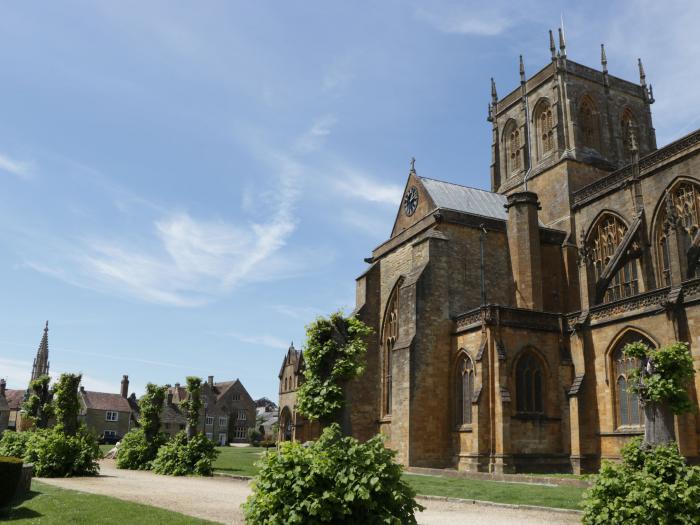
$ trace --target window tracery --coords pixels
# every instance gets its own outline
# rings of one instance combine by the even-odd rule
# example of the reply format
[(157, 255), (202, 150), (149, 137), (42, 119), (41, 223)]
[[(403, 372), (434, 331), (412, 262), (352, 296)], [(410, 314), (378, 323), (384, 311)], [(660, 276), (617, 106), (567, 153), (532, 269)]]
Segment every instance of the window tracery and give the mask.
[[(595, 283), (600, 281), (604, 271), (622, 240), (627, 230), (627, 226), (616, 216), (607, 214), (598, 221), (589, 238), (589, 250)], [(639, 284), (637, 260), (633, 258), (625, 263), (614, 275), (610, 281), (603, 297), (603, 302), (608, 302), (634, 295), (639, 293)]]
[(649, 339), (636, 332), (630, 332), (617, 343), (612, 353), (612, 367), (614, 383), (616, 423), (617, 428), (641, 427), (644, 422), (644, 416), (638, 394), (632, 391), (630, 381), (632, 372), (641, 366), (639, 360), (625, 355), (623, 350), (625, 345), (632, 342), (640, 341), (650, 346), (655, 346)]
[(521, 146), (521, 138), (520, 131), (514, 121), (510, 121), (505, 127), (504, 135), (506, 175), (511, 176), (521, 170), (523, 165)]
[(527, 351), (517, 362), (516, 373), (517, 412), (524, 414), (544, 414), (543, 384), (544, 380), (543, 367), (538, 357), (531, 351)]
[(456, 408), (455, 413), (457, 426), (472, 424), (472, 404), (474, 393), (474, 369), (472, 361), (467, 354), (462, 354), (457, 363), (455, 371), (455, 390)]
[(599, 130), (598, 113), (593, 102), (590, 97), (586, 96), (582, 100), (579, 107), (579, 113), (578, 118), (581, 135), (581, 141), (583, 146), (594, 149), (599, 150)]
[(536, 124), (538, 144), (539, 158), (542, 159), (554, 150), (554, 130), (552, 110), (551, 105), (545, 101), (540, 104), (536, 113)]
[(383, 414), (390, 415), (392, 411), (392, 398), (393, 394), (392, 373), (392, 357), (393, 349), (398, 338), (398, 332), (399, 328), (398, 319), (399, 298), (398, 284), (389, 301), (386, 312), (382, 334), (383, 360)]
[[(687, 181), (683, 181), (667, 192), (665, 198), (666, 202), (657, 220), (657, 258), (659, 265), (661, 282), (665, 285), (670, 285), (670, 260), (675, 255), (670, 252), (668, 241), (668, 236), (670, 228), (678, 226), (675, 231), (680, 233), (678, 240), (680, 252), (688, 255), (700, 228), (700, 191), (697, 185)], [(700, 269), (695, 261), (688, 261), (691, 265), (687, 277), (700, 277)]]

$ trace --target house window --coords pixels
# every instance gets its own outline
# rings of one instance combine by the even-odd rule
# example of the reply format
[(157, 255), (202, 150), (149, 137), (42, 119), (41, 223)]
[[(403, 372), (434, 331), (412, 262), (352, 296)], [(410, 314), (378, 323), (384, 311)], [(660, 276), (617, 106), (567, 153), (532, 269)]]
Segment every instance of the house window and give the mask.
[(472, 360), (464, 353), (458, 361), (455, 374), (456, 404), (456, 408), (455, 412), (456, 418), (456, 423), (458, 426), (471, 424), (472, 420), (472, 408), (474, 381), (474, 370)]
[(234, 432), (235, 439), (246, 439), (247, 435), (247, 427), (239, 426), (235, 427)]
[(539, 358), (531, 351), (526, 351), (517, 362), (516, 373), (517, 412), (524, 414), (540, 414), (544, 413), (543, 388), (543, 369)]
[(166, 422), (163, 425), (166, 430), (168, 430), (170, 427), (170, 423)]
[(213, 440), (213, 433), (209, 432), (207, 432), (206, 435), (207, 439), (212, 440)]
[(212, 416), (206, 416), (206, 425), (208, 426), (213, 425), (214, 421), (214, 417)]
[(218, 425), (219, 423), (219, 427), (225, 427), (227, 424), (227, 417), (225, 416), (221, 416), (220, 415)]
[(114, 422), (118, 421), (118, 412), (114, 411), (106, 411), (106, 421), (109, 421)]
[[(595, 283), (599, 282), (608, 264), (615, 253), (616, 249), (620, 245), (627, 230), (627, 226), (618, 218), (614, 215), (606, 214), (597, 223), (590, 235), (588, 243)], [(635, 295), (639, 292), (639, 279), (636, 259), (631, 258), (612, 276), (603, 296), (603, 302), (608, 302)]]
[(243, 409), (239, 409), (237, 412), (237, 420), (242, 421), (246, 421), (247, 419), (247, 415), (245, 410)]
[(116, 436), (116, 432), (113, 430), (104, 430), (103, 435), (106, 438), (115, 438)]
[(233, 396), (233, 400), (236, 401), (240, 401), (241, 397), (240, 394), (234, 394)]
[(388, 303), (387, 309), (385, 314), (382, 335), (383, 367), (383, 413), (390, 416), (392, 409), (393, 390), (392, 377), (392, 357), (393, 349), (398, 338), (399, 328), (399, 296), (398, 292), (399, 284), (397, 284)]
[(641, 427), (644, 422), (644, 416), (639, 397), (631, 388), (630, 379), (630, 374), (641, 366), (639, 360), (625, 355), (624, 350), (625, 345), (632, 342), (640, 341), (652, 347), (653, 343), (643, 336), (635, 332), (631, 332), (618, 343), (612, 353), (612, 370), (614, 375), (615, 403), (616, 420), (618, 428)]
[(222, 432), (223, 433), (219, 433), (219, 445), (224, 446), (226, 445), (227, 441), (227, 434)]

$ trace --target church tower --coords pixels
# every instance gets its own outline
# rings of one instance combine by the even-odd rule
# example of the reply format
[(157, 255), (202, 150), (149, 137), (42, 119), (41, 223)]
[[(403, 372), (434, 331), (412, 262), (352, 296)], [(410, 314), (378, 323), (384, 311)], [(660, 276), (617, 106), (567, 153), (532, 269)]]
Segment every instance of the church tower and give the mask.
[(570, 194), (633, 162), (635, 142), (640, 157), (656, 150), (655, 132), (652, 123), (650, 105), (654, 102), (652, 87), (647, 85), (643, 65), (638, 62), (641, 83), (637, 84), (609, 75), (605, 48), (601, 44), (601, 69), (597, 70), (568, 60), (564, 35), (560, 28), (558, 50), (553, 33), (549, 31), (551, 62), (528, 79), (521, 55), (519, 64), (520, 86), (501, 98), (497, 97), (496, 83), (492, 80), (488, 117), (493, 129), (491, 176), (491, 190), (508, 195), (516, 192), (529, 191), (537, 193), (542, 206), (540, 218), (545, 226), (569, 232), (573, 231)]
[(31, 382), (44, 375), (48, 375), (49, 371), (49, 365), (48, 356), (49, 352), (48, 339), (48, 321), (46, 321), (43, 335), (38, 349), (36, 358), (34, 360), (31, 378)]

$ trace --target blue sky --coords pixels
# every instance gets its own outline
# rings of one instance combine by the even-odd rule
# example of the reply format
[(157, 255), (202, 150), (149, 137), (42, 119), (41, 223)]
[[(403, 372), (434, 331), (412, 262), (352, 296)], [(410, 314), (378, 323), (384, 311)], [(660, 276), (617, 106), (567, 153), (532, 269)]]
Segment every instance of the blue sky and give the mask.
[(240, 378), (253, 396), (276, 397), (278, 368), (290, 339), (302, 344), (305, 324), (319, 314), (354, 307), (354, 280), (366, 267), (363, 261), (390, 231), (412, 155), (420, 175), (487, 188), (491, 132), (485, 118), (492, 75), (502, 95), (517, 86), (519, 53), (531, 74), (549, 61), (547, 29), (557, 27), (563, 12), (570, 58), (597, 68), (601, 43), (605, 42), (611, 75), (637, 81), (636, 57), (642, 56), (657, 102), (652, 108), (660, 146), (700, 126), (700, 42), (694, 37), (700, 8), (697, 2), (467, 2), (386, 0), (381, 2), (0, 2), (0, 377), (6, 377), (10, 388), (25, 388), (45, 319), (50, 320), (51, 372), (82, 371), (87, 388), (116, 392), (125, 372), (138, 392), (146, 382), (173, 383), (191, 374), (222, 379)]

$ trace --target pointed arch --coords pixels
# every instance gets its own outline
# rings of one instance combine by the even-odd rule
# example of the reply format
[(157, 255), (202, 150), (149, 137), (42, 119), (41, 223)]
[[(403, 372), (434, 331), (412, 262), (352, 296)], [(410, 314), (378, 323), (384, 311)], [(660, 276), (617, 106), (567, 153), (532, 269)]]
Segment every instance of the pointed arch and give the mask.
[(622, 158), (625, 163), (629, 163), (633, 161), (632, 136), (633, 134), (638, 146), (639, 137), (638, 132), (638, 121), (633, 111), (629, 107), (625, 107), (620, 116), (620, 131), (622, 139)]
[(540, 353), (533, 348), (528, 346), (523, 349), (520, 353), (515, 364), (516, 406), (518, 414), (528, 414), (539, 415), (544, 414), (545, 410), (544, 402), (545, 398), (546, 380), (547, 376), (545, 363)]
[(455, 396), (454, 395), (455, 403), (454, 417), (456, 426), (470, 425), (472, 422), (472, 404), (474, 400), (474, 393), (475, 367), (472, 359), (468, 352), (464, 349), (460, 349), (453, 367), (453, 380)]
[(537, 102), (534, 107), (532, 120), (536, 131), (536, 148), (538, 160), (542, 160), (553, 152), (555, 148), (553, 109), (551, 104), (548, 98), (542, 97)]
[(523, 141), (521, 135), (521, 130), (514, 119), (510, 119), (506, 123), (503, 129), (503, 137), (505, 157), (506, 172), (506, 176), (509, 177), (521, 171), (523, 167), (522, 150)]
[[(629, 227), (626, 221), (618, 214), (610, 210), (601, 211), (592, 224), (585, 238), (586, 242), (585, 251), (588, 256), (590, 268), (593, 280), (599, 288), (598, 299), (603, 302), (608, 302), (635, 295), (639, 292), (639, 274), (640, 274), (638, 257), (627, 256), (623, 263), (611, 263), (611, 262)], [(618, 268), (613, 275), (608, 272), (616, 267)], [(612, 268), (607, 268), (610, 263)]]
[(294, 437), (293, 432), (293, 420), (292, 413), (288, 406), (284, 406), (280, 413), (279, 423), (280, 441), (292, 441)]
[(600, 151), (600, 118), (598, 109), (592, 97), (588, 94), (584, 94), (579, 100), (577, 116), (581, 145), (585, 147)]
[(615, 429), (641, 428), (644, 423), (644, 415), (638, 394), (633, 392), (631, 383), (632, 379), (631, 373), (642, 365), (639, 360), (625, 355), (624, 348), (628, 343), (641, 342), (653, 348), (659, 347), (656, 341), (650, 336), (641, 330), (634, 327), (626, 327), (614, 338), (607, 352), (606, 361), (607, 374), (606, 381), (612, 385), (612, 400), (615, 417)]
[(382, 409), (381, 411), (383, 416), (390, 416), (392, 412), (393, 392), (393, 386), (392, 355), (399, 333), (399, 289), (405, 277), (400, 276), (394, 286), (389, 296), (385, 310), (382, 325), (380, 346), (381, 344), (382, 372)]
[[(681, 267), (686, 269), (681, 279), (700, 277), (700, 265), (698, 261), (700, 254), (700, 183), (696, 180), (685, 177), (680, 177), (671, 182), (657, 203), (653, 222), (654, 226), (654, 243), (659, 282), (667, 286), (671, 284), (671, 264), (672, 258), (681, 256), (686, 258)], [(677, 251), (671, 249), (669, 241), (669, 233), (676, 233)]]

